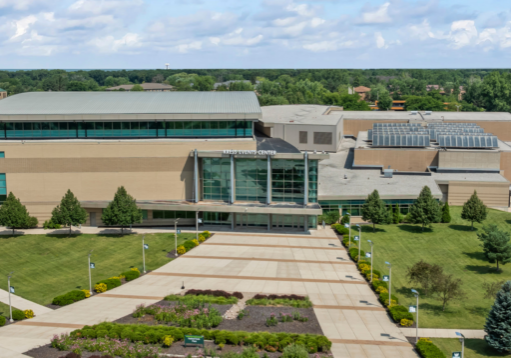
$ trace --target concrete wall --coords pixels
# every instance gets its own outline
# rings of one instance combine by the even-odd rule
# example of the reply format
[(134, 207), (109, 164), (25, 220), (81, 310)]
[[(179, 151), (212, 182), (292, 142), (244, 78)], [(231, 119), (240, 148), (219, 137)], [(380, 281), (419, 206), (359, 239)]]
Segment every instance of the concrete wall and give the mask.
[(8, 98), (7, 97), (7, 92), (0, 92), (0, 99)]
[[(271, 136), (274, 138), (280, 138), (286, 141), (302, 151), (311, 151), (318, 150), (316, 151), (336, 152), (342, 139), (342, 132), (343, 128), (341, 119), (337, 125), (320, 125), (298, 124), (283, 124), (275, 123), (271, 131)], [(328, 145), (314, 144), (314, 132), (327, 132), (332, 133), (332, 144)], [(308, 139), (306, 144), (299, 141), (299, 131), (306, 131), (308, 134)]]
[(482, 200), (485, 205), (492, 207), (509, 207), (509, 183), (481, 182), (461, 182), (449, 181), (448, 198), (449, 205), (463, 205), (470, 197), (476, 189), (478, 197)]
[(418, 150), (408, 149), (404, 150), (398, 149), (355, 149), (355, 165), (380, 165), (387, 169), (390, 164), (390, 168), (402, 171), (426, 172), (428, 166), (437, 166), (438, 160), (438, 152), (435, 150)]
[(501, 152), (500, 159), (500, 163), (501, 175), (505, 177), (507, 180), (511, 181), (511, 152)]
[(0, 151), (5, 151), (5, 158), (0, 158), (0, 173), (6, 173), (7, 192), (12, 191), (27, 207), (31, 215), (38, 217), (41, 224), (50, 217), (52, 209), (59, 203), (68, 188), (82, 201), (99, 201), (112, 200), (118, 186), (125, 186), (128, 192), (138, 200), (191, 200), (193, 196), (193, 158), (189, 157), (191, 150), (214, 150), (235, 149), (256, 150), (256, 142), (251, 140), (243, 141), (202, 141), (155, 141), (139, 142), (133, 141), (111, 142), (50, 142), (0, 143)]
[(344, 135), (351, 135), (356, 137), (360, 131), (366, 131), (373, 128), (373, 123), (408, 123), (408, 120), (367, 120), (347, 119), (343, 119), (344, 127)]
[(445, 168), (488, 169), (500, 169), (501, 158), (500, 157), (502, 153), (490, 151), (477, 151), (473, 150), (469, 151), (463, 151), (450, 150), (446, 151), (439, 151), (438, 162), (438, 168)]

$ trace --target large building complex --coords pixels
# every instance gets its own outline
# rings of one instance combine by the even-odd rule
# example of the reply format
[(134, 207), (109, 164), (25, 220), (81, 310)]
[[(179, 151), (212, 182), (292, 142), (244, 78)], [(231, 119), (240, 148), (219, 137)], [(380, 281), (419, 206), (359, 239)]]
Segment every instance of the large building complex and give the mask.
[[(317, 226), (317, 217), (325, 210), (351, 210), (353, 215), (359, 215), (361, 205), (372, 190), (377, 189), (389, 205), (398, 204), (404, 214), (424, 185), (428, 185), (437, 199), (460, 205), (476, 189), (487, 206), (509, 207), (511, 148), (504, 142), (511, 139), (511, 115), (502, 113), (459, 113), (349, 112), (337, 107), (302, 105), (260, 107), (254, 92), (50, 92), (13, 95), (0, 103), (0, 196), (13, 192), (41, 222), (47, 220), (67, 189), (71, 189), (89, 213), (88, 225), (101, 227), (101, 212), (108, 204), (119, 186), (125, 186), (144, 213), (143, 226), (169, 226), (179, 219), (179, 225), (201, 224), (239, 228), (257, 227), (266, 229), (307, 230)], [(436, 129), (440, 136), (462, 134), (469, 139), (466, 146), (443, 145), (432, 131)], [(396, 142), (396, 135), (405, 136), (405, 140)]]

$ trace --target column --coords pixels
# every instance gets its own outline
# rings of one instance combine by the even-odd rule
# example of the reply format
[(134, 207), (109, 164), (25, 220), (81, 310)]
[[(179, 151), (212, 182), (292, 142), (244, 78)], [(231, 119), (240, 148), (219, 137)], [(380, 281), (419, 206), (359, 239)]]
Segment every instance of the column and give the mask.
[(230, 214), (231, 218), (231, 230), (234, 230), (235, 222), (235, 213), (232, 213)]
[(272, 197), (271, 192), (271, 187), (272, 189), (271, 182), (271, 178), (272, 180), (271, 173), (271, 157), (269, 154), (267, 157), (267, 198), (266, 202), (268, 206), (269, 204), (270, 206)]
[(231, 198), (230, 202), (232, 205), (235, 201), (235, 183), (234, 160), (234, 156), (232, 153), (230, 156), (230, 165), (231, 163), (230, 170), (230, 184)]
[(198, 152), (196, 148), (194, 151), (194, 198), (194, 202), (197, 203), (199, 202), (199, 181), (198, 162)]
[(305, 214), (304, 219), (304, 231), (307, 232), (308, 232), (308, 218)]
[(308, 195), (309, 187), (308, 168), (308, 153), (309, 152), (305, 151), (304, 156), (304, 169), (305, 173), (304, 182), (304, 206), (307, 206), (308, 204)]
[(267, 214), (267, 230), (270, 231), (271, 229), (271, 214)]

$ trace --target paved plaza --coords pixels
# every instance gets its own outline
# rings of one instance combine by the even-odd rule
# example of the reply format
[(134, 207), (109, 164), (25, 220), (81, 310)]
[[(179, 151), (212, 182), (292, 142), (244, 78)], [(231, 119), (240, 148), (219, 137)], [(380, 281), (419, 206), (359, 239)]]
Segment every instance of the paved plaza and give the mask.
[(328, 229), (315, 232), (316, 236), (231, 233), (217, 233), (209, 240), (178, 259), (136, 280), (110, 291), (76, 303), (0, 329), (0, 357), (22, 357), (23, 352), (49, 342), (53, 335), (71, 331), (84, 325), (114, 320), (131, 313), (137, 305), (155, 303), (167, 295), (181, 292), (181, 285), (185, 285), (186, 289), (219, 289), (249, 293), (308, 295), (314, 304), (314, 309), (324, 333), (333, 343), (332, 351), (335, 358), (405, 358), (418, 357), (400, 329), (392, 322), (367, 283), (360, 274), (333, 232)]

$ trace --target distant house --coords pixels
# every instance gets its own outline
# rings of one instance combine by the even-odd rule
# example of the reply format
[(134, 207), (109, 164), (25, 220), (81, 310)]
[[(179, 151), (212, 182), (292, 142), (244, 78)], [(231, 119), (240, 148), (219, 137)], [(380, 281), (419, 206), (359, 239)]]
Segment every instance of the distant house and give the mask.
[(7, 96), (7, 91), (3, 89), (0, 88), (0, 99), (6, 98)]
[[(444, 95), (446, 94), (443, 88), (438, 85), (426, 85), (426, 89), (429, 93), (432, 90), (438, 90), (440, 94)], [(463, 86), (459, 86), (459, 88), (458, 101), (462, 101), (463, 97), (463, 96), (466, 92)], [(455, 90), (451, 90), (451, 94), (453, 91)]]
[(363, 86), (358, 86), (360, 87), (355, 87), (353, 90), (354, 92), (359, 94), (362, 100), (366, 100), (367, 95), (371, 90), (370, 88)]
[[(139, 85), (145, 90), (143, 91), (149, 92), (161, 91), (160, 92), (172, 91), (174, 87), (170, 85), (166, 84), (158, 83), (144, 83)], [(121, 85), (113, 87), (107, 88), (106, 91), (116, 91), (122, 89), (126, 91), (131, 91), (132, 87), (133, 89), (134, 84), (130, 84), (126, 85)]]

